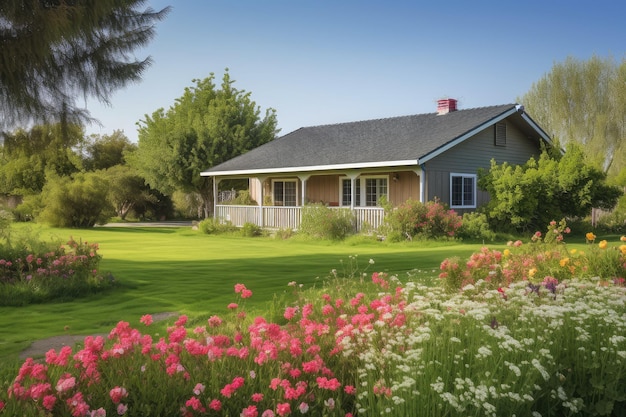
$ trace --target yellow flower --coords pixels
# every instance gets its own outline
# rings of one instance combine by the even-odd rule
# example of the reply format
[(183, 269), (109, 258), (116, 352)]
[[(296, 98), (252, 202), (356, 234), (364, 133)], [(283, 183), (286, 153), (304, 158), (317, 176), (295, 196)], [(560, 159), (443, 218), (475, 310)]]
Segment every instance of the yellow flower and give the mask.
[(503, 254), (505, 258), (509, 257), (510, 255), (510, 250), (508, 249), (504, 249)]
[(591, 242), (595, 240), (596, 239), (596, 235), (591, 232), (587, 232), (589, 233), (586, 233), (586, 237), (587, 241), (591, 241)]
[(620, 240), (623, 242), (626, 242), (626, 236), (621, 236)]
[(577, 249), (574, 248), (570, 250), (570, 252), (572, 255), (576, 253), (577, 253)]
[(600, 249), (606, 249), (608, 244), (609, 243), (605, 240), (601, 240), (603, 241), (600, 241), (598, 245)]
[(535, 273), (536, 275), (537, 269), (535, 268), (531, 268), (528, 272), (529, 277), (534, 277)]
[(626, 243), (625, 245), (621, 245), (619, 248), (622, 254), (625, 255), (626, 255)]
[(566, 257), (566, 258), (561, 259), (559, 262), (559, 263), (561, 267), (565, 267), (569, 262), (569, 258)]

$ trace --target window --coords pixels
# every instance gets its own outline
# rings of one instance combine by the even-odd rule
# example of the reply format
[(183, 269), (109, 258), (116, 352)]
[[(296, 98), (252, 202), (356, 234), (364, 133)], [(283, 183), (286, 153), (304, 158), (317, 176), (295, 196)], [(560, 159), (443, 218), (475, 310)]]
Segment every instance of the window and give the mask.
[(504, 122), (499, 122), (494, 125), (494, 142), (495, 146), (506, 146), (506, 123)]
[(296, 180), (274, 180), (273, 183), (273, 200), (275, 206), (297, 206), (297, 184)]
[[(358, 207), (363, 206), (373, 207), (377, 205), (380, 197), (387, 194), (388, 184), (388, 180), (387, 176), (371, 176), (367, 177), (360, 177), (355, 180), (356, 188), (355, 192), (356, 198), (354, 206)], [(351, 179), (341, 178), (341, 206), (350, 206), (351, 200)], [(365, 190), (364, 195), (361, 190)]]
[(451, 208), (476, 208), (476, 175), (470, 174), (452, 174), (451, 176), (451, 182), (450, 187), (451, 191), (450, 204)]

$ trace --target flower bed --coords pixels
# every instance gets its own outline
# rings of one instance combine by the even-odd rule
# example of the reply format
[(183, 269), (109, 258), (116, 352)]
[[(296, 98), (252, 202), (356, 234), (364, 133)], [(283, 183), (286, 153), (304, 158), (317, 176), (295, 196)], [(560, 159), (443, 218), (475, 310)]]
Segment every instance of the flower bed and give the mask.
[[(181, 315), (163, 337), (152, 336), (121, 321), (110, 333), (108, 339), (87, 337), (81, 350), (74, 351), (69, 347), (49, 351), (43, 361), (26, 360), (3, 400), (0, 415), (107, 416), (225, 416), (262, 417), (296, 415), (329, 416), (481, 416), (618, 415), (626, 406), (626, 291), (622, 281), (602, 278), (547, 280), (536, 273), (531, 281), (522, 277), (503, 287), (488, 281), (489, 274), (452, 292), (440, 285), (423, 285), (410, 276), (405, 281), (382, 273), (330, 279), (322, 288), (305, 290), (290, 282), (294, 302), (282, 307), (279, 318), (247, 317), (243, 305), (253, 292), (243, 284), (235, 285), (235, 298), (222, 315), (193, 322)], [(509, 256), (522, 256), (530, 251), (522, 245), (512, 245)], [(146, 331), (151, 330), (151, 316), (140, 318)], [(481, 259), (504, 261), (490, 252)]]
[(0, 306), (16, 306), (62, 299), (70, 299), (109, 287), (112, 283), (112, 279), (106, 279), (99, 275), (98, 268), (101, 257), (98, 253), (98, 244), (83, 242), (71, 239), (64, 245), (46, 249), (39, 253), (33, 251), (8, 249), (13, 254), (0, 259)]

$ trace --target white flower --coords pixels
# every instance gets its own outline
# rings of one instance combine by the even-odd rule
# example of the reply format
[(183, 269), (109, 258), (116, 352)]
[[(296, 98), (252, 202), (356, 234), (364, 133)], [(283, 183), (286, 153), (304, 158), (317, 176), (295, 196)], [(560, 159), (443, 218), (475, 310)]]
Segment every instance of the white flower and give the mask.
[(372, 265), (376, 262), (372, 259), (369, 259), (369, 264)]

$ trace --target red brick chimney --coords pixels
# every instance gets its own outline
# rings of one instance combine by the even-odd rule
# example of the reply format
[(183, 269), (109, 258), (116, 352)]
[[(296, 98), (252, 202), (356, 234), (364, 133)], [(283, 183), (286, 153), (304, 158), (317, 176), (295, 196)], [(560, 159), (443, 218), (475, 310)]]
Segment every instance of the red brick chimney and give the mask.
[(455, 99), (450, 98), (446, 99), (442, 99), (438, 100), (437, 105), (437, 111), (438, 115), (443, 115), (457, 110), (457, 100)]

